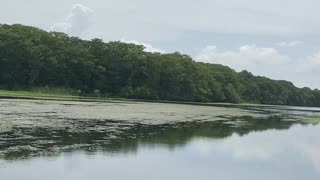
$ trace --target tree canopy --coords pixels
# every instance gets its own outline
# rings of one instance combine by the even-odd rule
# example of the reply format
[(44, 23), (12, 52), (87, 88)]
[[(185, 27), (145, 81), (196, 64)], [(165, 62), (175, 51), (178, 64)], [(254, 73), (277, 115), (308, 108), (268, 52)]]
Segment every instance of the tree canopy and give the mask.
[(0, 24), (0, 89), (28, 89), (34, 87), (59, 87), (75, 89), (85, 95), (95, 93), (108, 96), (143, 99), (187, 101), (212, 102), (231, 102), (236, 103), (241, 102), (284, 105), (320, 106), (320, 91), (307, 88), (297, 88), (291, 82), (271, 80), (265, 77), (255, 76), (245, 70), (239, 73), (230, 68), (223, 65), (195, 62), (190, 56), (178, 53), (162, 54), (145, 52), (143, 46), (118, 42), (104, 42), (100, 39), (82, 40), (76, 37), (70, 37), (64, 33), (54, 32), (49, 32), (36, 28), (17, 24), (13, 25)]

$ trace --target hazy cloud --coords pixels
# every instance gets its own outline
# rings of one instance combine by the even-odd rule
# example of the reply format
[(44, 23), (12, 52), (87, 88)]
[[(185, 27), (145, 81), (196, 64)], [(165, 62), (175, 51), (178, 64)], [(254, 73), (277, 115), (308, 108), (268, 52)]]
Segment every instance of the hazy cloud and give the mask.
[(283, 47), (294, 47), (302, 44), (304, 42), (300, 41), (288, 41), (290, 42), (282, 41), (284, 42), (279, 42), (275, 44), (276, 46)]

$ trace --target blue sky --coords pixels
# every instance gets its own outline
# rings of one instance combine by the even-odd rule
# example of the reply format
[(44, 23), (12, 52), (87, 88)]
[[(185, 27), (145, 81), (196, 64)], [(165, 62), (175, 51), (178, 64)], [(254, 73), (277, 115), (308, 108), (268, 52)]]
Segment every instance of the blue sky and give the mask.
[(62, 31), (74, 36), (78, 36), (85, 39), (97, 37), (107, 41), (119, 40), (139, 44), (146, 45), (146, 51), (172, 52), (177, 51), (191, 55), (197, 61), (225, 64), (239, 71), (246, 69), (257, 75), (266, 76), (271, 78), (288, 80), (300, 87), (320, 88), (320, 47), (319, 39), (320, 35), (320, 23), (318, 23), (320, 0), (299, 0), (295, 1), (287, 0), (201, 0), (194, 1), (190, 0), (137, 0), (133, 1), (127, 0), (57, 0), (53, 1), (39, 0), (0, 0), (0, 23), (7, 23), (11, 24), (18, 23), (34, 26), (51, 31)]

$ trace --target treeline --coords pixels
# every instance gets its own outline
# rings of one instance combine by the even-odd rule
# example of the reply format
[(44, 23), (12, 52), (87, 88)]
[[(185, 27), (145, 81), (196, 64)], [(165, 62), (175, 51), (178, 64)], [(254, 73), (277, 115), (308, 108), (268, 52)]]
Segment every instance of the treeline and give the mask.
[(213, 102), (232, 102), (237, 103), (241, 102), (286, 105), (320, 106), (320, 91), (307, 88), (297, 88), (292, 83), (285, 81), (276, 81), (263, 77), (255, 76), (246, 71), (238, 73), (226, 66), (196, 62), (189, 56), (178, 53), (165, 54), (145, 52), (143, 46), (118, 42), (105, 43), (99, 39), (88, 41), (56, 32), (47, 32), (36, 28), (20, 25), (8, 25), (2, 24), (0, 28), (0, 89), (29, 89), (36, 87), (71, 88), (83, 95), (96, 94), (107, 96), (142, 99)]

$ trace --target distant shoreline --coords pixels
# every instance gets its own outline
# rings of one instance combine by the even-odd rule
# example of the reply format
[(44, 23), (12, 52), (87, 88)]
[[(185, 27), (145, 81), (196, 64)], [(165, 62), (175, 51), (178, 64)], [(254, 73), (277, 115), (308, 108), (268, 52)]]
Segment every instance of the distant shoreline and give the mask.
[[(89, 40), (74, 37), (58, 32), (50, 32), (33, 27), (19, 24), (0, 24), (0, 34), (3, 40), (1, 47), (0, 89), (6, 89), (24, 91), (21, 95), (34, 97), (50, 95), (50, 98), (63, 96), (81, 96), (111, 98), (142, 99), (138, 101), (153, 100), (160, 102), (167, 101), (177, 103), (194, 102), (198, 105), (203, 103), (212, 102), (279, 105), (320, 107), (320, 90), (316, 89), (296, 87), (294, 83), (284, 80), (277, 80), (262, 76), (256, 75), (244, 69), (240, 72), (227, 66), (220, 64), (197, 61), (189, 55), (178, 52), (164, 53), (147, 52), (143, 45), (118, 41), (105, 42), (96, 38)], [(9, 96), (17, 96), (14, 92), (3, 93)]]

